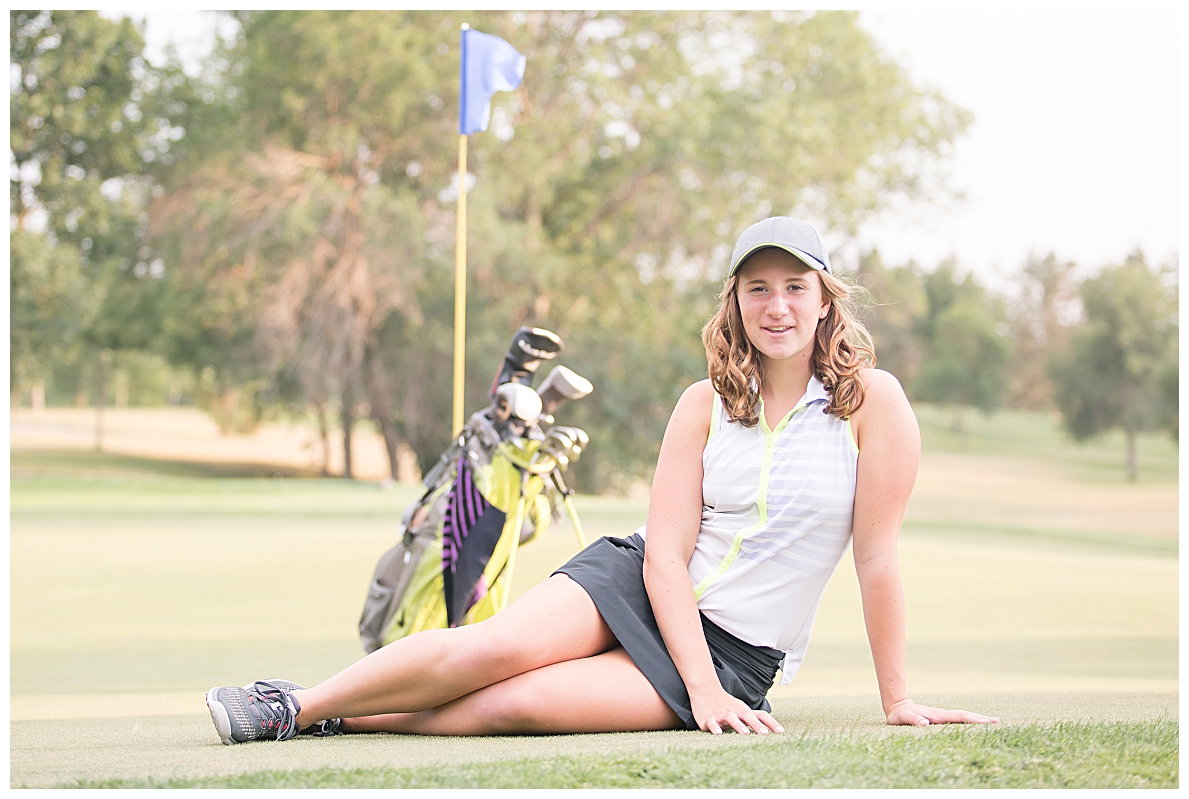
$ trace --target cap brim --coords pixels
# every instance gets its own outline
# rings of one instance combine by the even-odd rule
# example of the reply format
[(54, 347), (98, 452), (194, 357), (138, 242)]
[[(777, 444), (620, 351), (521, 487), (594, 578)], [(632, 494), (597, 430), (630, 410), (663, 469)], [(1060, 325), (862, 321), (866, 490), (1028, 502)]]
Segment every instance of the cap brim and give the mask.
[(745, 252), (733, 265), (728, 273), (728, 277), (734, 275), (744, 261), (759, 250), (770, 248), (777, 248), (789, 253), (795, 257), (808, 267), (817, 271), (830, 271), (826, 266), (805, 252), (777, 243), (762, 243), (756, 245)]

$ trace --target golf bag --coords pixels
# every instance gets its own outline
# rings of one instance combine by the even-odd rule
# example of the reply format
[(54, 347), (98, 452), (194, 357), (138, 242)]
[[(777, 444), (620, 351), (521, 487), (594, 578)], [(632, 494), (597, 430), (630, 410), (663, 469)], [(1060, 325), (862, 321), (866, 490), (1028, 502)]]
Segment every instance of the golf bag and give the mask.
[(489, 406), (471, 416), (454, 442), (425, 477), (423, 495), (405, 509), (398, 532), (399, 542), (379, 559), (358, 625), (363, 646), (368, 653), (420, 630), (458, 626), (487, 619), (507, 606), (518, 547), (535, 539), (565, 510), (573, 523), (580, 549), (585, 547), (584, 533), (562, 474), (590, 442), (582, 429), (554, 425), (553, 413), (563, 401), (584, 398), (593, 389), (590, 382), (558, 364), (535, 391), (531, 385), (540, 361), (553, 360), (564, 347), (559, 337), (545, 329), (521, 327), (516, 333), (492, 385)]

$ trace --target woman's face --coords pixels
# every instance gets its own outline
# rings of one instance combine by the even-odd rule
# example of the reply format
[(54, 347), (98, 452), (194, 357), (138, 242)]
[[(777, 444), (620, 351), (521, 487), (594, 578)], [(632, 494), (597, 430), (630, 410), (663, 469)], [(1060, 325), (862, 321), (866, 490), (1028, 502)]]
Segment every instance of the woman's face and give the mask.
[(791, 254), (776, 248), (766, 248), (749, 257), (738, 270), (737, 295), (745, 332), (750, 342), (767, 358), (778, 361), (801, 355), (811, 355), (817, 323), (828, 313), (829, 301), (823, 298), (820, 280), (816, 273)]

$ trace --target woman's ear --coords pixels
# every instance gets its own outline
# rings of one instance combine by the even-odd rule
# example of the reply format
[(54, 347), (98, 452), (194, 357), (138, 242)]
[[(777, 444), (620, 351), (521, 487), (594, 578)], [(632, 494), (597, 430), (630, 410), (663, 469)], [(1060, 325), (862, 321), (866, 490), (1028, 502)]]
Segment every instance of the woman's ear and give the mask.
[(819, 315), (819, 319), (825, 319), (828, 315), (830, 310), (831, 304), (830, 302), (824, 303), (821, 311)]

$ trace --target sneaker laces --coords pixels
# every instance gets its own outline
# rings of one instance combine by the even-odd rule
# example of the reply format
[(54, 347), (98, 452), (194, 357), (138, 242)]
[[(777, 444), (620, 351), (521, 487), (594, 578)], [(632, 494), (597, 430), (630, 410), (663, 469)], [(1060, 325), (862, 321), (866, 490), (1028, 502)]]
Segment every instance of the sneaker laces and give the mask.
[(300, 705), (290, 692), (268, 681), (257, 681), (248, 692), (249, 696), (250, 708), (255, 708), (259, 718), (262, 732), (274, 733), (277, 741), (287, 741), (298, 733), (297, 716), (300, 711)]
[(342, 728), (343, 718), (335, 718), (321, 721), (304, 731), (315, 737), (326, 737), (344, 735), (345, 731)]

